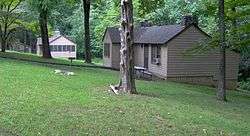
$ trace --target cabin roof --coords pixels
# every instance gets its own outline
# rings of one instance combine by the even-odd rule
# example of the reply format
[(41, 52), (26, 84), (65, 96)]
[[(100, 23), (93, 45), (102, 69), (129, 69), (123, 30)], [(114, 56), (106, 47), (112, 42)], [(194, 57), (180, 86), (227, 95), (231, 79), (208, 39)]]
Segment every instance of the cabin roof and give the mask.
[[(187, 27), (185, 27), (181, 25), (163, 25), (165, 26), (160, 26), (142, 27), (135, 27), (134, 32), (134, 43), (156, 44), (164, 44), (171, 40), (177, 36), (185, 30), (191, 26), (195, 26), (196, 27), (203, 33), (208, 36), (208, 34), (207, 34), (198, 27), (194, 25), (191, 25)], [(113, 43), (120, 43), (120, 35), (119, 28), (117, 27), (108, 27), (105, 34), (108, 32), (110, 36), (112, 44)]]

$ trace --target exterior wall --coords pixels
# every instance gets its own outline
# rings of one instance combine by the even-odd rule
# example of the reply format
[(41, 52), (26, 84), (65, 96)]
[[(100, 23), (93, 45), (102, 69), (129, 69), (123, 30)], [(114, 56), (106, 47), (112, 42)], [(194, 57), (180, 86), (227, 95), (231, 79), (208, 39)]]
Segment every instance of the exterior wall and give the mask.
[(162, 77), (166, 77), (167, 75), (168, 61), (167, 57), (168, 59), (168, 48), (167, 46), (159, 45), (153, 45), (156, 46), (161, 46), (161, 63), (160, 65), (152, 64), (151, 61), (151, 57), (152, 45), (149, 45), (149, 59), (148, 68), (149, 72), (150, 72), (156, 75)]
[[(182, 79), (186, 82), (191, 80), (200, 84), (204, 84), (213, 85), (217, 82), (218, 69), (219, 63), (219, 53), (218, 49), (208, 52), (206, 52), (189, 56), (184, 55), (187, 49), (191, 49), (197, 45), (194, 44), (207, 36), (201, 33), (198, 29), (194, 27), (190, 27), (190, 28), (168, 43), (168, 60), (167, 79), (178, 78), (178, 80)], [(226, 56), (226, 77), (227, 81), (237, 81), (238, 75), (239, 59), (239, 55), (233, 52), (227, 51)], [(208, 76), (210, 78), (204, 78)]]
[(41, 45), (37, 45), (37, 54), (38, 56), (42, 56), (42, 46)]
[[(138, 66), (143, 67), (144, 65), (144, 48), (139, 45), (135, 45), (134, 48), (134, 60), (135, 66)], [(112, 47), (112, 55), (111, 53), (112, 59), (112, 67), (116, 69), (120, 69), (120, 46), (121, 48), (120, 44), (113, 44)]]
[(69, 52), (51, 52), (52, 57), (55, 58), (67, 58), (71, 57), (76, 58), (76, 52), (71, 52), (67, 51)]
[[(104, 50), (103, 53), (103, 66), (108, 67), (112, 67), (111, 61), (112, 55), (112, 47), (111, 40), (109, 34), (106, 33), (103, 41), (105, 43), (110, 43), (110, 53), (111, 53), (109, 58), (104, 56)], [(104, 46), (103, 47), (104, 49)]]
[(135, 45), (134, 48), (134, 60), (135, 66), (144, 67), (144, 46), (142, 45)]
[[(217, 87), (217, 81), (212, 79), (214, 78), (211, 76), (193, 76), (195, 77), (189, 76), (183, 76), (181, 77), (168, 77), (167, 80), (170, 81), (185, 83), (201, 85), (204, 85), (213, 87)], [(233, 79), (232, 80), (228, 79), (226, 82), (226, 88), (231, 90), (235, 90), (237, 87), (237, 80)]]
[[(68, 52), (70, 51), (64, 52), (55, 52), (51, 51), (51, 56), (54, 58), (67, 58), (71, 57), (76, 58), (77, 54), (76, 56), (76, 51), (74, 52)], [(37, 55), (42, 56), (42, 46), (37, 46)], [(76, 47), (75, 48), (76, 50)]]
[[(119, 43), (111, 43), (111, 39), (109, 34), (107, 33), (104, 38), (104, 43), (110, 43), (110, 53), (111, 53), (109, 58), (104, 56), (104, 51), (103, 54), (103, 65), (107, 67), (111, 67), (116, 69), (120, 69), (120, 47), (121, 47)], [(135, 45), (134, 47), (134, 51), (135, 55), (134, 53), (135, 57), (134, 55), (135, 61), (135, 66), (139, 66), (143, 67), (144, 65), (144, 48), (139, 45)]]
[(120, 44), (112, 44), (111, 56), (112, 60), (111, 62), (112, 64), (112, 68), (119, 69), (120, 69), (120, 48), (121, 48)]

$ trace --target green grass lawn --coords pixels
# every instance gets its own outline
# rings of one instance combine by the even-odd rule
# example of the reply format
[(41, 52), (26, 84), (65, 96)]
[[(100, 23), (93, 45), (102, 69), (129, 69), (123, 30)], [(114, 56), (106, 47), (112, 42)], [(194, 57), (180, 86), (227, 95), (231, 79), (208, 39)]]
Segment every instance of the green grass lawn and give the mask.
[[(109, 84), (113, 84), (117, 83), (119, 73), (114, 71), (89, 68), (83, 68), (63, 67), (47, 65), (46, 66), (38, 64), (0, 58), (0, 135), (42, 136), (51, 135), (105, 135), (109, 136), (114, 135), (188, 135), (192, 136), (195, 135), (231, 135), (250, 136), (250, 95), (232, 91), (228, 92), (228, 96), (229, 102), (225, 103), (216, 101), (215, 96), (215, 89), (209, 87), (189, 85), (163, 81), (156, 82), (140, 81), (136, 82), (139, 95), (133, 95), (117, 96), (107, 91)], [(74, 71), (77, 75), (68, 77), (54, 74), (54, 70), (59, 68)]]
[[(64, 64), (71, 64), (70, 60), (66, 59), (45, 59), (41, 57), (36, 55), (37, 54), (24, 53), (14, 52), (11, 51), (7, 52), (0, 52), (0, 57), (6, 57), (11, 58), (18, 59), (22, 58), (21, 59), (29, 61), (29, 60), (41, 62), (53, 63)], [(96, 59), (92, 59), (93, 63), (94, 64), (85, 64), (84, 61), (80, 60), (73, 60), (72, 63), (74, 65), (102, 65), (102, 62), (100, 58), (94, 58)]]

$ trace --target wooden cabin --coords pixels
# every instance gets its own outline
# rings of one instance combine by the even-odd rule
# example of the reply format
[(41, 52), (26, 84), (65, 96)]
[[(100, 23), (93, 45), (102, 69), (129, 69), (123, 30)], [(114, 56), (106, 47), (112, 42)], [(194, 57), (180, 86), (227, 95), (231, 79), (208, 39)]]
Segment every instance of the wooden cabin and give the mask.
[[(139, 66), (145, 68), (154, 75), (168, 80), (180, 82), (213, 86), (217, 85), (219, 62), (219, 50), (215, 49), (197, 54), (194, 54), (190, 56), (186, 56), (185, 53), (189, 50), (191, 50), (196, 47), (199, 42), (205, 39), (210, 39), (209, 35), (207, 34), (198, 27), (198, 20), (190, 16), (184, 16), (181, 25), (176, 25), (154, 26), (143, 25), (134, 29), (134, 55), (135, 66)], [(109, 27), (111, 28), (107, 28), (103, 39), (104, 49), (103, 57), (104, 63), (103, 65), (109, 67), (119, 69), (120, 57), (120, 33), (118, 28), (114, 27)], [(228, 89), (235, 89), (237, 85), (240, 55), (236, 53), (231, 51), (226, 51), (226, 77), (227, 85), (226, 85)]]

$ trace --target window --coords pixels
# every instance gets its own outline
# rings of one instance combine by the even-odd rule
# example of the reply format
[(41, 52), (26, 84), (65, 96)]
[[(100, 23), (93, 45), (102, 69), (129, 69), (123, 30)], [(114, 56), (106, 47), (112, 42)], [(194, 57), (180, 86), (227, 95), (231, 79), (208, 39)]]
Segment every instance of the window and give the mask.
[(63, 45), (63, 52), (66, 52), (67, 50), (67, 46), (65, 45)]
[(56, 47), (57, 49), (56, 45), (50, 45), (50, 51), (54, 52), (55, 50), (56, 52)]
[(53, 45), (50, 45), (50, 51), (53, 51)]
[(104, 46), (104, 57), (108, 57), (109, 59), (110, 55), (110, 44), (109, 43), (105, 43)]
[(70, 53), (71, 49), (70, 51), (71, 46), (68, 45), (67, 47), (67, 51), (69, 51)]
[(153, 64), (160, 65), (161, 61), (161, 49), (160, 45), (153, 45), (155, 46), (151, 46), (151, 63)]
[(53, 51), (56, 51), (54, 52), (59, 51), (57, 49), (57, 45), (54, 45)]
[(61, 52), (62, 50), (62, 45), (58, 45), (58, 51)]
[(72, 50), (70, 51), (75, 52), (75, 46), (72, 46)]

